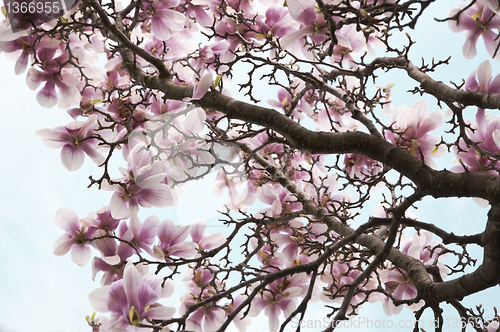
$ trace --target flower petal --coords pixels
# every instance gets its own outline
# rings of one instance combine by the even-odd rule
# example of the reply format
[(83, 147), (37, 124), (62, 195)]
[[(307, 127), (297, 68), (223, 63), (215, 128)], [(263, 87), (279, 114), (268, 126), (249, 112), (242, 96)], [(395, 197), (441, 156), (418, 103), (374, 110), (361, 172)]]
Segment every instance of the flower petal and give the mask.
[(96, 311), (101, 312), (105, 312), (109, 311), (108, 308), (108, 295), (110, 287), (111, 286), (105, 286), (96, 289), (89, 293), (88, 296), (90, 302), (92, 306)]
[(61, 160), (65, 168), (70, 171), (74, 171), (79, 169), (83, 164), (85, 157), (84, 152), (78, 148), (68, 144), (63, 146), (61, 153)]
[(59, 256), (65, 255), (71, 248), (75, 243), (75, 240), (70, 235), (66, 233), (59, 237), (54, 244), (53, 249), (53, 251), (54, 255)]
[(87, 246), (74, 245), (71, 249), (71, 257), (74, 263), (75, 263), (80, 266), (83, 266), (87, 264), (91, 257), (91, 249)]
[(202, 98), (207, 92), (211, 85), (213, 80), (213, 76), (212, 72), (208, 72), (203, 75), (203, 76), (198, 83), (194, 86), (192, 99), (194, 100), (198, 100)]

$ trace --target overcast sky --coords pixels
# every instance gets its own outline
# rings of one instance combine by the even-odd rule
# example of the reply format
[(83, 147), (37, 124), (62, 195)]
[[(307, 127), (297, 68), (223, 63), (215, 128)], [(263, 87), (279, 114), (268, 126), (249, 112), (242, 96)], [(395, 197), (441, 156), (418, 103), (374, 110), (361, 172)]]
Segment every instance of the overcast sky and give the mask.
[[(60, 208), (73, 208), (81, 218), (109, 203), (110, 192), (100, 192), (94, 188), (87, 189), (89, 174), (99, 175), (98, 170), (89, 159), (79, 171), (69, 173), (60, 163), (59, 150), (47, 148), (34, 134), (36, 130), (68, 124), (72, 119), (60, 108), (45, 109), (39, 106), (35, 98), (36, 92), (30, 91), (25, 82), (26, 73), (14, 76), (14, 63), (6, 59), (2, 53), (0, 57), (0, 112), (2, 128), (0, 132), (0, 152), (1, 156), (0, 171), (2, 178), (0, 198), (0, 308), (0, 332), (22, 332), (89, 331), (84, 316), (92, 314), (93, 310), (87, 300), (87, 294), (100, 284), (91, 280), (91, 266), (79, 267), (72, 262), (69, 256), (57, 257), (52, 254), (53, 243), (63, 233), (54, 223), (55, 212)], [(478, 44), (479, 55), (473, 60), (464, 61), (461, 51), (465, 35), (451, 33), (445, 24), (439, 25), (428, 15), (411, 37), (418, 42), (411, 54), (413, 60), (418, 62), (422, 55), (429, 61), (433, 55), (436, 59), (444, 59), (450, 54), (455, 54), (449, 67), (445, 66), (433, 75), (446, 83), (451, 80), (458, 82), (478, 66), (485, 54), (482, 39)], [(480, 232), (484, 226), (487, 209), (480, 208), (469, 199), (444, 199), (440, 200), (427, 199), (419, 204), (417, 215), (421, 220), (451, 227), (456, 234)], [(177, 208), (161, 212), (161, 218), (168, 217), (177, 222), (190, 223), (202, 218), (213, 220), (215, 207), (220, 206), (223, 201), (211, 194), (210, 181), (185, 190)], [(403, 104), (410, 105), (419, 98), (402, 92), (415, 86), (413, 82), (405, 83), (403, 75), (391, 75), (387, 82), (397, 82), (395, 87), (394, 102), (396, 108)], [(471, 296), (467, 303), (482, 303), (491, 315), (491, 306), (500, 304), (499, 288), (495, 287), (480, 295)], [(368, 317), (380, 317), (383, 313), (379, 304), (367, 306), (360, 314)], [(450, 0), (434, 15), (444, 18), (452, 6), (460, 2)], [(411, 319), (411, 313), (406, 308), (402, 315), (391, 319)], [(500, 72), (500, 63), (491, 61), (494, 73)], [(267, 324), (266, 320), (255, 320), (265, 331)], [(433, 100), (429, 98), (430, 111), (438, 109)], [(312, 314), (318, 319), (324, 319), (320, 310)], [(455, 313), (447, 309), (448, 317), (455, 317)], [(266, 95), (263, 100), (275, 97)], [(178, 304), (178, 300), (173, 298), (174, 304)], [(181, 294), (185, 291), (180, 284)]]

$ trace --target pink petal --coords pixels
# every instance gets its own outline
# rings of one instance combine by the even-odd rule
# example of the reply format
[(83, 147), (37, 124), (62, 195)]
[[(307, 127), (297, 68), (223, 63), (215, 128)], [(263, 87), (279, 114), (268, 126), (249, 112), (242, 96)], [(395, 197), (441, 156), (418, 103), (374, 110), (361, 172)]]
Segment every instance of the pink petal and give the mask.
[(201, 220), (191, 225), (190, 232), (191, 237), (193, 241), (197, 243), (201, 241), (202, 237), (203, 234), (206, 228), (206, 222), (205, 220)]
[(108, 297), (108, 310), (128, 317), (130, 306), (134, 305), (133, 303), (129, 303), (129, 298), (128, 298), (124, 288), (123, 280), (119, 280), (119, 281), (112, 283), (109, 288)]
[(483, 0), (482, 2), (493, 12), (499, 15), (500, 15), (500, 2), (497, 0)]
[(104, 262), (112, 266), (117, 265), (121, 262), (121, 259), (119, 255), (115, 255), (113, 256), (103, 256), (102, 259)]
[(215, 331), (223, 324), (225, 316), (225, 314), (223, 310), (219, 308), (214, 308), (216, 309), (206, 309), (205, 312), (205, 317), (203, 326), (204, 330), (205, 331)]
[(466, 59), (471, 59), (475, 57), (477, 53), (476, 46), (477, 40), (479, 36), (481, 33), (481, 31), (477, 29), (470, 31), (470, 33), (467, 37), (465, 42), (463, 46), (463, 54)]
[(110, 287), (111, 286), (105, 286), (96, 289), (89, 293), (88, 297), (91, 304), (94, 309), (99, 312), (105, 312), (109, 311), (108, 308), (108, 295)]
[(160, 184), (164, 179), (165, 181), (166, 174), (164, 173), (159, 173), (161, 174), (156, 174), (146, 177), (142, 175), (140, 175), (135, 178), (136, 182), (137, 185), (142, 188), (147, 188), (156, 185)]
[(192, 99), (194, 100), (198, 100), (202, 98), (207, 92), (211, 85), (213, 80), (213, 76), (212, 72), (208, 72), (203, 75), (203, 76), (198, 83), (194, 86)]
[(168, 186), (163, 184), (159, 184), (142, 190), (136, 195), (138, 201), (141, 206), (146, 207), (165, 207), (173, 205), (174, 201), (174, 196), (172, 192)]
[(277, 332), (279, 327), (279, 319), (278, 317), (280, 313), (280, 311), (277, 305), (272, 305), (269, 307), (269, 328), (270, 332)]
[(304, 36), (308, 35), (312, 35), (315, 31), (315, 29), (313, 25), (307, 25), (296, 31), (290, 33), (280, 38), (280, 44), (283, 49), (287, 49), (294, 43)]
[(111, 199), (110, 206), (111, 214), (114, 219), (123, 219), (127, 217), (128, 215), (128, 208), (123, 198), (119, 192), (114, 192)]
[(477, 72), (478, 83), (479, 81), (480, 92), (487, 93), (488, 85), (489, 82), (491, 77), (492, 72), (492, 68), (490, 62), (487, 60), (481, 63), (478, 68), (476, 74)]
[(124, 272), (123, 283), (125, 292), (129, 301), (129, 305), (138, 305), (138, 300), (139, 288), (141, 284), (140, 280), (141, 280), (142, 275), (132, 263), (128, 263), (125, 268)]
[(59, 256), (65, 255), (71, 248), (75, 243), (75, 240), (70, 235), (66, 233), (59, 237), (54, 244), (53, 249), (53, 251), (54, 255)]
[[(488, 30), (486, 33), (482, 34), (486, 49), (489, 55), (493, 57), (494, 53), (495, 55), (494, 60), (500, 60), (500, 50), (497, 51), (498, 43), (498, 35), (491, 30)], [(496, 50), (496, 55), (495, 53)]]
[(39, 130), (34, 134), (39, 138), (40, 138), (45, 145), (52, 148), (61, 148), (67, 143), (73, 141), (74, 143), (74, 139), (67, 133), (63, 127), (58, 127), (53, 129), (43, 129)]
[(444, 116), (442, 112), (440, 111), (435, 111), (430, 114), (424, 118), (418, 129), (419, 133), (419, 135), (440, 128), (443, 124), (444, 120)]
[(206, 119), (206, 115), (205, 111), (201, 108), (197, 107), (188, 113), (184, 121), (183, 126), (185, 131), (189, 133), (193, 133), (195, 134), (199, 133), (203, 130), (204, 126), (204, 122)]
[(91, 146), (87, 141), (83, 141), (85, 142), (80, 143), (79, 148), (83, 151), (98, 165), (102, 165), (106, 159), (103, 155), (96, 151), (95, 147)]
[(157, 232), (160, 222), (159, 218), (155, 216), (149, 216), (144, 222), (140, 231), (140, 237), (143, 242), (150, 244), (152, 244), (157, 234)]
[(175, 288), (174, 282), (170, 279), (167, 279), (164, 283), (163, 287), (161, 291), (161, 297), (164, 298), (172, 296), (174, 292)]
[(84, 152), (81, 150), (68, 144), (65, 144), (61, 151), (61, 160), (66, 169), (70, 171), (74, 171), (78, 169), (83, 165), (84, 159)]
[(85, 266), (83, 265), (87, 264), (91, 257), (91, 249), (87, 246), (74, 245), (71, 249), (71, 257), (73, 261), (74, 262), (78, 265), (81, 266)]
[(174, 31), (181, 31), (184, 29), (184, 25), (186, 21), (186, 17), (180, 12), (169, 9), (166, 9), (162, 10), (162, 16), (166, 19), (169, 24), (169, 28)]
[(62, 208), (64, 209), (59, 209), (56, 213), (55, 217), (55, 221), (56, 225), (70, 234), (73, 235), (78, 231), (80, 231), (81, 227), (78, 221), (79, 220), (77, 214), (72, 209)]
[(15, 74), (18, 75), (22, 73), (26, 70), (29, 58), (29, 56), (23, 53), (17, 60), (15, 66)]
[(27, 84), (30, 89), (32, 90), (36, 90), (43, 81), (42, 74), (41, 76), (42, 73), (37, 70), (33, 68), (30, 68), (26, 77)]
[(225, 243), (226, 239), (221, 233), (217, 233), (207, 236), (206, 238), (199, 242), (200, 246), (204, 248), (206, 249), (204, 250), (211, 250), (218, 247), (224, 243)]
[(144, 314), (144, 316), (153, 319), (163, 320), (164, 319), (168, 319), (174, 315), (176, 310), (176, 309), (172, 307), (168, 307), (160, 305), (158, 306), (149, 308)]
[[(150, 305), (156, 303), (160, 298), (160, 294), (154, 291), (155, 290), (146, 283), (142, 282), (141, 283), (137, 293), (138, 303), (138, 310), (144, 310), (144, 309), (148, 304)], [(144, 318), (146, 317), (145, 315)]]
[[(94, 240), (93, 245), (101, 252), (103, 256), (113, 256), (115, 255), (117, 250), (117, 246), (115, 240), (111, 238), (100, 238), (102, 239), (98, 239)], [(98, 229), (94, 235), (94, 238), (97, 238), (105, 236), (107, 234), (105, 230)], [(108, 264), (113, 265), (114, 265), (118, 263), (112, 264), (108, 263)]]
[(386, 298), (383, 303), (383, 308), (385, 313), (389, 316), (396, 315), (394, 314), (399, 314), (402, 310), (404, 306), (402, 305), (397, 306), (397, 307), (393, 304), (389, 298)]
[(316, 5), (313, 1), (307, 0), (287, 0), (287, 4), (291, 17), (296, 21), (305, 25), (312, 25), (316, 19), (315, 6)]
[(57, 95), (55, 89), (55, 84), (51, 81), (47, 81), (44, 86), (37, 94), (36, 98), (39, 103), (42, 107), (49, 108), (54, 107), (57, 103)]

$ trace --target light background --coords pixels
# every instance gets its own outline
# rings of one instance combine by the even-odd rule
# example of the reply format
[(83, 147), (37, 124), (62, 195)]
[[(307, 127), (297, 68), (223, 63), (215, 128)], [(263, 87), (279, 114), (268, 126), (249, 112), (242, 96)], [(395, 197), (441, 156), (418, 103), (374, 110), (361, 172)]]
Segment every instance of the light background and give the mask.
[[(0, 332), (21, 332), (90, 331), (84, 319), (85, 315), (92, 315), (93, 310), (87, 300), (87, 294), (99, 285), (99, 276), (95, 283), (91, 279), (91, 266), (79, 267), (72, 262), (69, 256), (57, 257), (52, 254), (53, 243), (63, 232), (54, 224), (54, 215), (57, 209), (65, 207), (74, 209), (82, 217), (108, 203), (111, 195), (107, 192), (99, 192), (95, 188), (87, 189), (89, 174), (99, 175), (98, 170), (89, 159), (79, 171), (69, 173), (60, 162), (59, 151), (44, 146), (34, 134), (36, 130), (68, 124), (71, 120), (65, 111), (57, 108), (45, 109), (39, 106), (35, 99), (36, 93), (28, 89), (25, 82), (25, 74), (14, 76), (13, 64), (0, 54), (0, 143), (0, 173), (2, 177), (0, 199)], [(459, 82), (467, 77), (487, 57), (481, 38), (478, 43), (479, 54), (474, 60), (465, 60), (461, 53), (465, 34), (453, 34), (445, 24), (437, 24), (432, 17), (444, 18), (449, 10), (461, 2), (447, 0), (431, 6), (432, 15), (423, 17), (416, 30), (409, 33), (416, 42), (410, 57), (417, 65), (423, 55), (427, 61), (434, 57), (438, 60), (453, 55), (450, 66), (442, 66), (432, 76), (439, 80)], [(480, 208), (469, 199), (426, 199), (417, 205), (421, 208), (416, 212), (420, 220), (435, 223), (458, 234), (480, 232), (484, 226), (487, 209)], [(178, 207), (161, 213), (165, 217), (184, 223), (190, 223), (202, 218), (212, 220), (210, 233), (218, 232), (214, 209), (220, 207), (224, 199), (214, 197), (208, 180), (185, 189)], [(403, 73), (387, 75), (387, 83), (396, 82), (393, 97), (395, 107), (412, 104), (420, 96), (412, 96), (403, 92), (414, 87), (415, 83), (407, 80)], [(500, 299), (499, 288), (495, 287), (466, 299), (467, 305), (482, 303), (491, 317), (493, 305), (499, 307)], [(359, 315), (375, 320), (385, 317), (380, 304), (365, 306)], [(267, 319), (254, 319), (255, 324), (246, 331), (267, 330)], [(402, 314), (389, 318), (395, 322), (412, 318), (411, 312), (405, 308)], [(322, 320), (324, 311), (315, 303), (312, 318)], [(456, 318), (456, 313), (445, 306), (445, 317)], [(500, 63), (491, 61), (494, 75), (500, 72)], [(263, 100), (274, 98), (264, 88), (259, 91), (263, 95)], [(438, 108), (433, 100), (429, 98), (429, 112)], [(174, 297), (164, 303), (176, 306), (180, 302)], [(179, 285), (179, 294), (185, 293), (183, 286)], [(367, 209), (366, 215), (374, 213), (372, 209)], [(305, 331), (316, 331), (319, 329), (305, 329)]]

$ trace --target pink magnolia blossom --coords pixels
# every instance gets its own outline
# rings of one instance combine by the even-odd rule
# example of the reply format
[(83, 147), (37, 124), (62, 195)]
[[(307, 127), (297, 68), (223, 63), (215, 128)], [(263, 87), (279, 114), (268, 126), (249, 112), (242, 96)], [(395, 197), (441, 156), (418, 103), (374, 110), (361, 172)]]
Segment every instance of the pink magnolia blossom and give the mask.
[(288, 277), (276, 280), (267, 286), (265, 291), (255, 298), (250, 309), (249, 315), (253, 317), (257, 316), (260, 312), (264, 311), (264, 314), (269, 317), (269, 332), (277, 332), (279, 328), (279, 317), (282, 311), (286, 318), (297, 308), (298, 297), (304, 297), (306, 294), (310, 283), (309, 279), (305, 273), (299, 273)]
[(98, 166), (104, 162), (105, 157), (97, 151), (98, 141), (93, 138), (88, 138), (94, 135), (94, 130), (96, 126), (97, 115), (93, 115), (88, 118), (86, 122), (76, 121), (71, 123), (64, 127), (57, 127), (53, 129), (43, 129), (36, 132), (36, 134), (46, 146), (53, 148), (62, 148), (61, 153), (61, 160), (64, 166), (70, 171), (74, 171), (80, 168), (84, 161), (84, 155), (87, 154)]
[[(92, 278), (94, 281), (98, 272), (104, 272), (104, 273), (101, 279), (101, 286), (109, 285), (115, 281), (122, 278), (127, 259), (135, 253), (134, 249), (126, 242), (120, 241), (118, 245), (116, 244), (116, 240), (112, 238), (106, 238), (107, 233), (103, 230), (98, 230), (95, 234), (95, 238), (103, 237), (99, 239), (95, 239), (93, 243), (96, 248), (101, 252), (102, 256), (101, 258), (95, 256), (92, 262)], [(120, 239), (130, 242), (132, 239), (131, 234), (120, 235)]]
[[(496, 48), (498, 44), (497, 34), (492, 30), (500, 28), (500, 16), (496, 15), (492, 10), (492, 1), (487, 1), (488, 6), (485, 7), (483, 1), (477, 1), (474, 5), (464, 11), (459, 17), (458, 22), (450, 20), (448, 24), (450, 28), (453, 32), (457, 32), (466, 31), (466, 40), (463, 47), (463, 54), (468, 60), (473, 58), (477, 55), (476, 44), (479, 36), (482, 36), (488, 54), (493, 57)], [(449, 17), (457, 14), (465, 6), (459, 6), (458, 8), (454, 9), (449, 13)], [(500, 52), (497, 52), (494, 58), (496, 60), (500, 60)], [(497, 13), (498, 11), (498, 2), (497, 4)]]
[(320, 26), (324, 26), (324, 19), (323, 15), (318, 15), (316, 12), (316, 2), (313, 0), (290, 0), (286, 2), (291, 17), (297, 22), (301, 24), (301, 28), (293, 32), (287, 34), (280, 39), (280, 44), (283, 49), (287, 49), (293, 44), (299, 41), (301, 37), (308, 36), (315, 37), (315, 40), (324, 39), (323, 34), (318, 30)]
[[(483, 150), (495, 154), (500, 152), (500, 117), (496, 116), (487, 119), (487, 114), (484, 109), (478, 108), (477, 110), (475, 123), (470, 124), (470, 128), (466, 128), (467, 136)], [(491, 166), (491, 160), (482, 155), (472, 147), (468, 147), (462, 139), (459, 143), (460, 151), (454, 146), (454, 152), (458, 161), (461, 165), (453, 166), (451, 170), (457, 172), (463, 172), (465, 167), (470, 171), (478, 173), (496, 174), (496, 171), (487, 168)], [(487, 94), (500, 93), (500, 73), (492, 78), (492, 68), (489, 61), (484, 61), (479, 66), (477, 70), (472, 72), (469, 76), (464, 87), (465, 91), (475, 91)], [(495, 161), (495, 166), (499, 163)]]
[(111, 214), (113, 218), (124, 218), (129, 215), (136, 216), (140, 206), (147, 207), (165, 207), (174, 204), (175, 199), (175, 195), (164, 182), (167, 173), (166, 166), (163, 162), (157, 161), (153, 162), (156, 155), (156, 150), (152, 148), (146, 150), (146, 146), (143, 144), (136, 144), (128, 154), (128, 166), (127, 170), (121, 170), (124, 176), (121, 180), (123, 184), (114, 184), (110, 185), (103, 183), (102, 188), (106, 190), (110, 190), (114, 191), (110, 204)]
[[(256, 255), (258, 259), (262, 264), (264, 268), (272, 269), (273, 270), (281, 268), (285, 262), (285, 256), (283, 253), (277, 252), (278, 248), (271, 249), (270, 245), (266, 243), (260, 249)], [(256, 238), (251, 238), (250, 243), (253, 249), (257, 248), (258, 242)]]
[(167, 219), (161, 222), (158, 232), (158, 236), (160, 243), (153, 248), (155, 256), (168, 262), (172, 261), (169, 257), (174, 256), (182, 258), (191, 258), (197, 253), (194, 242), (185, 241), (189, 234), (189, 230), (190, 226), (174, 226), (173, 222)]
[(431, 157), (440, 157), (445, 151), (441, 148), (435, 148), (439, 141), (439, 137), (429, 134), (430, 131), (440, 128), (443, 123), (443, 113), (440, 111), (435, 111), (427, 115), (428, 109), (427, 102), (423, 99), (413, 103), (411, 107), (403, 106), (397, 109), (393, 117), (394, 121), (393, 127), (397, 133), (386, 131), (385, 135), (393, 144), (401, 146), (414, 156), (425, 161), (429, 166), (436, 167), (435, 163)]
[[(406, 272), (398, 269), (387, 269), (379, 272), (380, 278), (385, 287), (387, 292), (397, 299), (403, 300), (414, 299), (417, 295), (417, 291), (415, 286)], [(430, 249), (434, 248), (439, 242), (437, 241), (432, 241), (433, 234), (424, 230), (415, 233), (411, 240), (406, 241), (401, 249), (402, 252), (410, 256), (419, 260), (424, 264), (433, 264), (441, 249), (438, 248), (433, 251), (432, 256)], [(403, 305), (396, 307), (387, 296), (382, 302), (385, 313), (390, 316), (394, 314), (398, 314), (403, 309)], [(448, 270), (443, 263), (438, 262), (437, 265), (442, 278), (446, 278)], [(407, 307), (413, 310), (418, 310), (424, 303), (421, 301)], [(446, 256), (442, 255), (439, 258), (440, 260)], [(402, 241), (405, 241), (404, 233)]]
[[(36, 37), (32, 36), (25, 36), (18, 39), (7, 41), (0, 41), (0, 52), (4, 52), (7, 54), (11, 54), (15, 56), (21, 51), (21, 52), (16, 61), (15, 68), (15, 74), (18, 75), (22, 73), (26, 70), (29, 60), (33, 55), (33, 51), (32, 47), (36, 40)], [(45, 37), (36, 43), (36, 48), (39, 49), (43, 48), (56, 49), (60, 46), (61, 42), (59, 40), (50, 38), (49, 37)]]
[[(323, 287), (324, 293), (321, 297), (324, 301), (341, 303), (347, 291), (349, 285), (353, 283), (354, 281), (362, 271), (354, 267), (354, 264), (334, 262), (333, 264), (327, 267), (325, 274), (321, 277), (321, 281), (327, 284), (327, 286)], [(379, 296), (375, 293), (371, 293), (367, 300), (367, 296), (363, 291), (376, 289), (378, 283), (375, 276), (371, 276), (359, 286), (358, 290), (352, 298), (350, 304), (350, 306), (358, 304), (364, 301), (375, 302), (379, 300)], [(330, 297), (335, 294), (335, 299)]]
[(109, 233), (113, 231), (117, 228), (119, 224), (121, 219), (116, 219), (111, 216), (111, 212), (109, 206), (104, 206), (96, 212), (91, 212), (88, 217), (81, 220), (82, 223), (86, 226), (93, 226), (97, 228), (105, 231)]
[(154, 216), (150, 216), (145, 219), (144, 223), (140, 223), (138, 216), (131, 216), (129, 225), (122, 223), (120, 227), (120, 234), (127, 234), (127, 231), (130, 231), (129, 240), (140, 253), (143, 250), (147, 252), (151, 255), (153, 255), (153, 250), (151, 247), (155, 240), (160, 226), (160, 222), (158, 217)]
[[(180, 310), (180, 314), (185, 314), (188, 305), (195, 304), (211, 297), (215, 293), (214, 284), (219, 289), (223, 288), (223, 285), (215, 279), (213, 283), (214, 277), (213, 273), (209, 270), (204, 268), (200, 268), (193, 271), (188, 269), (188, 271), (183, 279), (184, 285), (189, 292), (185, 294), (180, 298), (183, 305)], [(198, 332), (207, 331), (215, 331), (223, 324), (226, 314), (222, 308), (217, 305), (217, 303), (213, 303), (209, 305), (200, 307), (192, 313), (191, 313), (186, 321), (186, 329), (192, 331)]]
[(344, 163), (346, 171), (347, 170), (349, 177), (353, 178), (355, 176), (362, 178), (366, 176), (377, 175), (382, 169), (381, 165), (375, 161), (368, 157), (357, 154), (346, 154), (344, 158)]
[(68, 59), (69, 55), (64, 53), (55, 58), (56, 49), (50, 48), (37, 49), (37, 55), (38, 59), (41, 63), (42, 72), (34, 68), (30, 68), (26, 78), (28, 87), (32, 90), (36, 90), (43, 82), (45, 84), (37, 94), (37, 100), (41, 106), (48, 108), (52, 107), (57, 104), (60, 108), (66, 108), (70, 106), (75, 105), (80, 101), (80, 93), (76, 87), (80, 81), (76, 76), (74, 72), (68, 68), (61, 68), (60, 63), (65, 63)]
[(207, 226), (206, 220), (200, 220), (190, 226), (190, 235), (193, 242), (197, 244), (197, 250), (202, 251), (209, 251), (216, 248), (225, 243), (226, 239), (221, 233), (211, 234), (211, 235), (204, 233)]
[(90, 244), (97, 229), (94, 227), (86, 227), (81, 224), (76, 213), (70, 209), (61, 209), (56, 212), (55, 221), (57, 226), (67, 232), (57, 239), (54, 245), (53, 250), (55, 255), (60, 256), (65, 254), (71, 250), (71, 258), (78, 266), (83, 266), (90, 260), (91, 254)]
[[(500, 74), (499, 74), (492, 78), (492, 68), (490, 62), (487, 60), (480, 64), (477, 70), (472, 72), (469, 76), (464, 87), (464, 90), (469, 91), (473, 91), (488, 94), (500, 93)], [(478, 127), (484, 130), (486, 123), (485, 114), (485, 110), (478, 108), (478, 111), (476, 115), (476, 120)]]
[(147, 322), (146, 319), (156, 319), (160, 320), (170, 318), (175, 312), (175, 308), (164, 306), (156, 302), (162, 298), (173, 295), (174, 288), (173, 281), (168, 279), (164, 281), (159, 277), (152, 273), (144, 273), (131, 263), (128, 263), (124, 270), (123, 278), (114, 282), (109, 286), (104, 286), (93, 291), (89, 295), (89, 300), (96, 311), (101, 312), (110, 312), (112, 317), (100, 327), (100, 332), (104, 332), (120, 330), (137, 330), (133, 328)]
[(178, 0), (164, 0), (156, 2), (152, 5), (144, 4), (144, 11), (142, 14), (145, 18), (149, 18), (151, 22), (152, 34), (158, 39), (162, 41), (170, 39), (172, 31), (180, 31), (184, 29), (186, 18), (183, 13), (170, 9), (179, 5), (180, 1)]
[(270, 35), (278, 37), (282, 37), (295, 30), (294, 25), (296, 24), (292, 18), (287, 10), (283, 6), (277, 5), (268, 8), (265, 13), (265, 19), (262, 25), (262, 35), (266, 36)]

